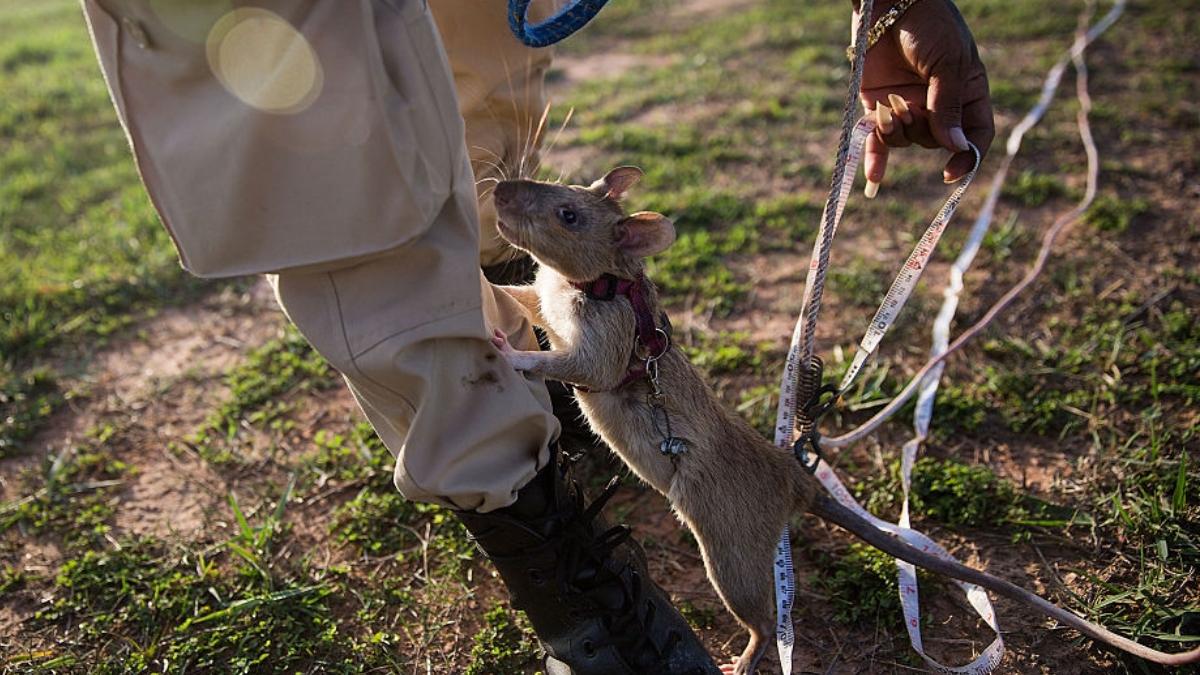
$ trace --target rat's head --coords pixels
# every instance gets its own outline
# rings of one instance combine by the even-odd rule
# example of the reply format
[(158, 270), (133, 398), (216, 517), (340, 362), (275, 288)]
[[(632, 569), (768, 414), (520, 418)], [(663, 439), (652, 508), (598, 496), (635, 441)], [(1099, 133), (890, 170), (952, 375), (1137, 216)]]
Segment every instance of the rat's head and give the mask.
[(541, 262), (573, 281), (587, 281), (608, 273), (630, 278), (642, 268), (642, 259), (666, 249), (675, 240), (675, 230), (670, 220), (658, 213), (646, 212), (625, 215), (619, 203), (624, 194), (644, 173), (636, 167), (617, 167), (590, 186), (572, 186), (524, 180), (500, 182), (497, 186), (493, 197), (499, 218), (498, 228), (502, 236), (516, 247), (527, 251)]

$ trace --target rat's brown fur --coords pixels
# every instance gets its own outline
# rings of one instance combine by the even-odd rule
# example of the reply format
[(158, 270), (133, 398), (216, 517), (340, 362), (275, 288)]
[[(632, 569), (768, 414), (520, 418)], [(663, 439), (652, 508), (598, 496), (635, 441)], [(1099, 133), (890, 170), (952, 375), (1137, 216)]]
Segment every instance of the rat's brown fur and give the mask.
[[(593, 301), (570, 282), (587, 282), (607, 273), (630, 279), (642, 272), (644, 258), (667, 248), (675, 238), (671, 221), (655, 213), (624, 214), (618, 201), (642, 173), (634, 167), (619, 167), (589, 187), (521, 181), (500, 183), (495, 191), (501, 234), (542, 263), (533, 286), (503, 287), (526, 307), (536, 323), (548, 331), (552, 352), (516, 352), (498, 332), (495, 342), (516, 369), (587, 388), (577, 394), (580, 408), (594, 429), (639, 477), (668, 498), (678, 516), (697, 537), (709, 578), (730, 611), (750, 632), (750, 641), (738, 660), (723, 669), (741, 675), (752, 672), (774, 632), (775, 610), (773, 576), (774, 544), (794, 513), (806, 510), (842, 526), (886, 552), (933, 571), (978, 584), (1031, 605), (1090, 636), (1163, 664), (1200, 661), (1200, 650), (1178, 655), (1161, 654), (1115, 635), (1005, 581), (959, 564), (936, 559), (877, 529), (823, 494), (818, 482), (789, 454), (779, 451), (736, 414), (726, 409), (679, 349), (670, 349), (659, 362), (660, 384), (673, 435), (686, 441), (688, 451), (674, 460), (658, 451), (663, 435), (649, 403), (650, 381), (641, 378), (613, 391), (634, 365), (635, 315), (629, 300)], [(656, 290), (647, 282), (647, 299), (654, 317), (660, 313)]]

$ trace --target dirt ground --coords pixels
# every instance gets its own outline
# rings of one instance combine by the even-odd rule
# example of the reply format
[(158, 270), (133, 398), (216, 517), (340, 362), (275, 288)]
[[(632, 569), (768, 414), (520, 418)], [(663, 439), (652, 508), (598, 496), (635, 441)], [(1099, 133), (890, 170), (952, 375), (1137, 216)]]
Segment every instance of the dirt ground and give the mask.
[[(333, 374), (277, 396), (289, 406), (280, 425), (244, 421), (230, 443), (239, 458), (235, 465), (215, 463), (193, 436), (232, 393), (227, 375), (255, 348), (285, 335), (285, 322), (264, 282), (227, 287), (184, 306), (169, 307), (125, 330), (83, 359), (74, 354), (69, 398), (25, 445), (30, 451), (0, 459), (0, 505), (28, 501), (42, 466), (81, 447), (103, 446), (106, 455), (134, 468), (101, 490), (114, 508), (102, 537), (116, 550), (132, 538), (149, 537), (198, 551), (238, 536), (239, 524), (230, 514), (230, 494), (236, 495), (252, 521), (270, 511), (280, 490), (314, 446), (317, 430), (347, 431), (363, 419)], [(1196, 150), (1197, 110), (1194, 102), (1176, 117), (1140, 116), (1137, 139), (1100, 138), (1104, 166), (1122, 168), (1104, 179), (1151, 204), (1150, 212), (1111, 238), (1082, 223), (1072, 226), (1056, 248), (1047, 273), (985, 336), (984, 343), (1019, 336), (1037, 355), (1095, 300), (1121, 295), (1154, 301), (1135, 310), (1140, 318), (1180, 302), (1195, 320), (1200, 232), (1195, 205), (1200, 189)], [(1111, 528), (1043, 529), (1016, 543), (1010, 527), (955, 527), (920, 519), (917, 524), (962, 560), (1053, 599), (1090, 607), (1107, 580), (1118, 586), (1137, 576), (1142, 547), (1100, 540)], [(760, 345), (763, 363), (751, 374), (724, 374), (714, 382), (731, 405), (747, 402), (740, 391), (773, 385), (799, 305), (810, 238), (788, 246), (729, 253), (722, 262), (748, 290), (727, 313), (673, 299), (673, 322), (697, 346), (700, 334), (736, 337), (741, 345)], [(795, 523), (797, 641), (793, 673), (864, 673), (921, 671), (897, 614), (848, 625), (833, 619), (830, 595), (815, 579), (851, 541), (845, 534), (806, 516)], [(1096, 456), (1097, 423), (1024, 434), (991, 419), (968, 431), (954, 425), (928, 443), (927, 455), (986, 466), (1026, 494), (1061, 504), (1085, 492), (1105, 463)], [(630, 480), (608, 509), (645, 544), (653, 576), (689, 613), (711, 653), (727, 658), (740, 652), (745, 637), (708, 585), (693, 541), (673, 517), (664, 498)], [(0, 561), (35, 580), (6, 591), (0, 606), (0, 653), (7, 653), (6, 673), (32, 670), (36, 661), (16, 656), (52, 652), (71, 628), (47, 628), (33, 619), (58, 594), (50, 582), (70, 554), (59, 533), (15, 528), (4, 532)], [(393, 649), (406, 653), (396, 672), (465, 672), (482, 620), (478, 612), (505, 595), (485, 561), (474, 559), (466, 580), (437, 588), (448, 602), (431, 617), (392, 612), (384, 629), (405, 636)], [(285, 515), (289, 536), (272, 554), (276, 561), (302, 557), (317, 570), (347, 570), (353, 580), (397, 574), (437, 575), (410, 557), (402, 563), (340, 543), (331, 536), (338, 507), (349, 502), (363, 483), (321, 474), (291, 501)], [(993, 598), (1008, 651), (999, 673), (1094, 673), (1128, 670), (1129, 665), (1010, 600)], [(602, 33), (586, 48), (561, 55), (552, 74), (551, 96), (568, 100), (582, 84), (670, 66), (684, 56), (636, 50), (638, 38)], [(956, 331), (974, 321), (1027, 267), (1039, 233), (1073, 201), (1063, 197), (1019, 212), (1030, 233), (1015, 241), (1011, 257), (981, 256), (970, 276)], [(949, 583), (922, 586), (926, 648), (943, 663), (965, 663), (994, 637)], [(922, 362), (952, 250), (943, 247), (910, 311), (884, 346), (892, 380), (903, 384)], [(886, 268), (900, 262), (912, 236), (883, 232), (871, 221), (881, 211), (854, 206), (838, 242), (840, 258)], [(1053, 173), (1070, 195), (1082, 187), (1082, 156), (1072, 145), (1071, 114), (1059, 111), (1032, 145), (1056, 150), (1024, 161), (1020, 168)], [(1120, 128), (1108, 118), (1131, 88), (1119, 43), (1131, 34), (1118, 32), (1089, 51), (1103, 134)], [(860, 481), (884, 472), (910, 431), (904, 417), (867, 440), (830, 458), (843, 474)], [(835, 291), (828, 300), (818, 341), (825, 352), (852, 345), (873, 309)], [(567, 131), (543, 163), (570, 176), (584, 176), (614, 154), (579, 140), (586, 121)], [(726, 110), (717, 102), (650, 104), (624, 122), (658, 128), (681, 123), (702, 126)], [(741, 0), (699, 0), (658, 10), (660, 20), (698, 25), (743, 11), (750, 4)], [(791, 180), (747, 161), (729, 175), (710, 177), (710, 187), (751, 184), (758, 195), (786, 193)], [(1186, 429), (1200, 422), (1196, 406), (1172, 398), (1168, 424), (1179, 431), (1178, 449), (1196, 459), (1195, 441)], [(794, 149), (799, 160), (827, 170), (836, 129), (829, 127)], [(950, 362), (946, 378), (956, 385), (973, 380), (986, 349), (981, 346)], [(925, 182), (899, 188), (918, 213), (931, 212), (943, 189)], [(621, 467), (599, 452), (580, 466), (585, 482), (594, 487)], [(1194, 565), (1170, 599), (1196, 613), (1198, 598)], [(993, 157), (961, 212), (963, 223), (973, 217), (997, 158)], [(1071, 296), (1062, 293), (1063, 277), (1085, 272), (1092, 291)], [(1022, 110), (1005, 106), (997, 116), (1002, 140)], [(847, 428), (867, 413), (842, 411), (827, 431)], [(1058, 106), (1073, 111), (1068, 82), (1059, 93)], [(780, 673), (773, 648), (760, 673)], [(936, 166), (929, 157), (914, 163), (920, 171)], [(820, 194), (820, 178), (807, 190)]]

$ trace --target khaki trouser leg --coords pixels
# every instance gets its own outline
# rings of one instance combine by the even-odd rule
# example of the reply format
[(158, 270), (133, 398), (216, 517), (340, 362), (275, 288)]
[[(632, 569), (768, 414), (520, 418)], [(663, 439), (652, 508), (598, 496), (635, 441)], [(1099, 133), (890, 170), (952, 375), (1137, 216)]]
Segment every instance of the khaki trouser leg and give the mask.
[[(536, 343), (517, 304), (482, 281), (476, 187), (458, 108), (470, 119), (472, 142), (505, 157), (524, 145), (530, 111), (492, 114), (503, 102), (540, 101), (545, 55), (524, 48), (508, 34), (501, 0), (290, 0), (245, 9), (214, 0), (167, 4), (153, 0), (83, 0), (102, 69), (149, 191), (191, 271), (215, 277), (283, 269), (274, 279), (280, 304), (310, 342), (340, 371), (389, 449), (397, 455), (396, 484), (410, 498), (483, 511), (505, 506), (547, 460), (547, 444), (559, 433), (544, 386), (515, 373), (490, 344), (491, 327), (500, 327), (529, 349)], [(435, 28), (428, 4), (445, 13), (450, 60)], [(495, 244), (493, 218), (486, 247)], [(275, 100), (280, 93), (304, 97)]]
[[(515, 373), (488, 341), (493, 327), (504, 330), (520, 348), (537, 349), (530, 323), (518, 303), (486, 282), (479, 271), (480, 258), (487, 264), (507, 260), (513, 250), (496, 236), (494, 212), (485, 198), (482, 234), (476, 200), (489, 184), (472, 179), (496, 176), (495, 155), (515, 161), (521, 152), (536, 152), (528, 135), (542, 107), (542, 78), (550, 57), (546, 50), (534, 51), (521, 46), (507, 31), (502, 1), (441, 0), (431, 4), (449, 53), (467, 136), (455, 192), (427, 233), (417, 241), (381, 257), (335, 271), (281, 273), (274, 280), (280, 305), (313, 345), (339, 369), (368, 419), (397, 459), (394, 481), (406, 498), (485, 512), (511, 504), (517, 491), (548, 461), (548, 445), (560, 432), (544, 384)], [(476, 284), (478, 303), (458, 307), (437, 302), (439, 288)], [(539, 4), (550, 9), (556, 2), (542, 0)]]
[[(395, 483), (406, 498), (484, 512), (512, 504), (516, 493), (548, 460), (548, 445), (559, 433), (544, 384), (513, 371), (488, 340), (493, 327), (502, 329), (525, 349), (537, 349), (530, 325), (516, 301), (483, 280), (477, 266), (473, 190), (468, 182), (447, 204), (425, 237), (395, 252), (347, 268), (330, 271), (281, 273), (273, 279), (281, 306), (304, 335), (340, 372), (382, 440), (396, 456)], [(464, 276), (479, 287), (479, 302), (466, 307), (438, 304), (433, 288), (464, 283)]]

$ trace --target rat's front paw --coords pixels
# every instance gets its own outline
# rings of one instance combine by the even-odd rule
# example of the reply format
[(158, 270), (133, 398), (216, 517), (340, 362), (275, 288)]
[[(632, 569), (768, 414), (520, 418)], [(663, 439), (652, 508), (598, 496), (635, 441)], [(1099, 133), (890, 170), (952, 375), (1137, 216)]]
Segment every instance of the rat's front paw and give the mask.
[(491, 341), (515, 370), (522, 371), (528, 369), (529, 365), (526, 359), (522, 357), (523, 352), (519, 352), (513, 348), (504, 332), (498, 329), (494, 329)]
[(499, 329), (494, 329), (491, 341), (502, 353), (509, 354), (513, 353), (515, 351), (509, 342), (505, 333)]

